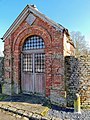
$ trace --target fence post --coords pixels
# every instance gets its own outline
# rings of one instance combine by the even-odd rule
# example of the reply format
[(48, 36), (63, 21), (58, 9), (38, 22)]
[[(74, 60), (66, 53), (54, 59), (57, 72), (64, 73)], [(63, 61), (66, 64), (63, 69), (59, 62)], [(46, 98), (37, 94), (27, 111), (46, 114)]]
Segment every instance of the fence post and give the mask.
[(74, 112), (81, 113), (80, 106), (80, 97), (78, 93), (75, 94), (74, 103)]

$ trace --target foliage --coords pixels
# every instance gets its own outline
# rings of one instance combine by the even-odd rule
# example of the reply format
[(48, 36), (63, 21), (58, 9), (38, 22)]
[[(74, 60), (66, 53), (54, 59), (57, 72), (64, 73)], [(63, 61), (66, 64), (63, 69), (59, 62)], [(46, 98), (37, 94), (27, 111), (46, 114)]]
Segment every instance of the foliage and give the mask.
[(7, 98), (8, 96), (9, 95), (5, 95), (0, 93), (0, 101), (1, 101)]
[(89, 109), (90, 111), (90, 105), (81, 105), (81, 109)]

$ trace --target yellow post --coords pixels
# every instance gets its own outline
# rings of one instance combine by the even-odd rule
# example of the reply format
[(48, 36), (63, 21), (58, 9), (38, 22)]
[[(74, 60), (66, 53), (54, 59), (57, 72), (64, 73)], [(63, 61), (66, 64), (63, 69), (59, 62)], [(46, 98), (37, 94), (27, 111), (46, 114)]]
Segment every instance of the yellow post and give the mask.
[(81, 113), (80, 106), (80, 97), (78, 93), (75, 94), (74, 107), (74, 112)]

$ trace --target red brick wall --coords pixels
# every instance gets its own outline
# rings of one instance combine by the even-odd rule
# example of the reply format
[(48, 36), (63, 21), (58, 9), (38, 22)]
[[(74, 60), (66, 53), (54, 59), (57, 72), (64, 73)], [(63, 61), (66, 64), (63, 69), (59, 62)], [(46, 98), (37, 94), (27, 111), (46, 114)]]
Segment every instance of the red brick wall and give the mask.
[[(11, 72), (11, 76), (10, 81), (13, 81), (16, 86), (16, 88), (14, 90), (15, 93), (19, 93), (20, 91), (20, 57), (21, 52), (23, 44), (27, 37), (31, 36), (32, 35), (38, 35), (42, 37), (44, 41), (45, 45), (46, 65), (46, 96), (49, 96), (50, 94), (50, 89), (52, 88), (64, 90), (64, 86), (63, 73), (64, 68), (63, 61), (64, 63), (63, 56), (63, 33), (61, 33), (55, 30), (55, 28), (50, 25), (46, 22), (37, 17), (35, 21), (31, 26), (25, 21), (23, 21), (21, 25), (12, 33), (11, 34), (5, 41), (5, 47), (4, 45), (5, 52), (4, 50), (5, 58), (5, 77), (6, 79), (8, 76), (8, 74), (6, 74), (6, 70), (8, 66), (10, 68), (9, 72)], [(9, 64), (7, 63), (10, 62)]]

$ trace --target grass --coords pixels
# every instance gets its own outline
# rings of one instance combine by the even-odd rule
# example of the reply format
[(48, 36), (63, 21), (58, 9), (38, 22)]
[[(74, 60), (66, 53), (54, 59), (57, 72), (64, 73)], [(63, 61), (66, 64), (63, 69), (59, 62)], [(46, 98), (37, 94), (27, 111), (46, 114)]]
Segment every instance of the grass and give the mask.
[(8, 95), (0, 94), (0, 101), (1, 101), (8, 97)]
[(81, 105), (81, 109), (89, 109), (90, 111), (90, 105)]

